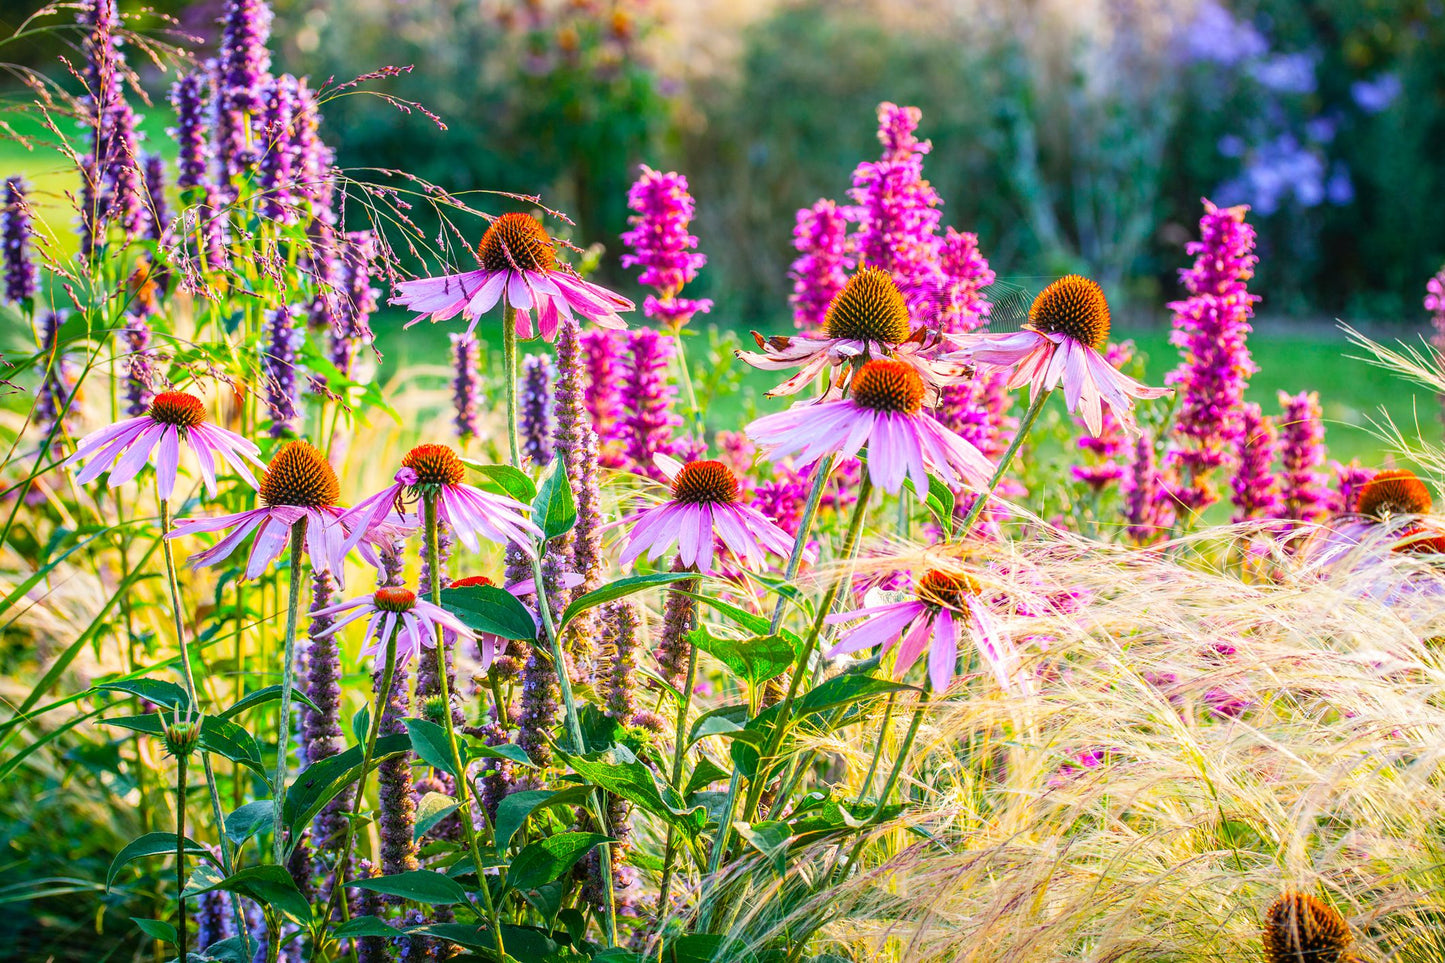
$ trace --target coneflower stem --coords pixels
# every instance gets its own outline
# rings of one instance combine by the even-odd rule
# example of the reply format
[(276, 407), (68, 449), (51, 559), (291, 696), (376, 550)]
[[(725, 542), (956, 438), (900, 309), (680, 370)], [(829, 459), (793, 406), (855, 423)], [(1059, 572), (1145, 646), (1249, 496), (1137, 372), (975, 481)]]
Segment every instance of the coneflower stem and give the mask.
[[(553, 660), (563, 701), (565, 719), (573, 750), (580, 755), (585, 751), (585, 745), (576, 704), (558, 634), (551, 615), (540, 559), (546, 546), (544, 541), (533, 554), (532, 565), (537, 606)], [(604, 909), (604, 931), (607, 947), (616, 945), (617, 933), (610, 843), (599, 844), (599, 873), (603, 891)], [(607, 830), (606, 812), (599, 790), (594, 789), (588, 796), (593, 819), (599, 831)]]
[[(751, 820), (757, 812), (765, 786), (768, 782), (767, 771), (781, 746), (791, 711), (808, 664), (818, 644), (827, 618), (848, 574), (845, 569), (834, 579), (820, 601), (810, 630), (795, 664), (787, 691), (779, 706), (766, 747), (759, 756), (743, 811), (745, 818)], [(872, 489), (871, 475), (864, 471), (859, 487), (855, 508), (846, 533), (841, 555), (842, 561), (850, 560), (856, 551), (867, 506)]]
[[(372, 763), (384, 711), (389, 700), (395, 673), (396, 651), (396, 639), (400, 626), (399, 622), (388, 635), (383, 656), (382, 674), (368, 731), (352, 812), (359, 813), (364, 805), (367, 778)], [(341, 853), (335, 865), (333, 885), (329, 895), (326, 920), (330, 921), (338, 905), (337, 900), (345, 885), (344, 877), (349, 874), (349, 862), (354, 843), (356, 819), (349, 819)], [(345, 906), (344, 897), (340, 905)]]
[(684, 390), (685, 401), (691, 410), (697, 437), (702, 440), (706, 436), (704, 419), (698, 402), (687, 359), (682, 334), (680, 328), (673, 331), (678, 346), (677, 357), (680, 373), (680, 377)]
[[(453, 717), (446, 660), (445, 637), (443, 626), (436, 624), (436, 651), (439, 693), (443, 706), (443, 719), (456, 782), (459, 801), (462, 805), (460, 823), (472, 858), (498, 958), (506, 960), (500, 921), (484, 869), (472, 816), (475, 811), (485, 819), (488, 813), (478, 800), (460, 753)], [(429, 566), (429, 593), (433, 604), (441, 606), (441, 569), (438, 529), (437, 496), (435, 492), (423, 493), (423, 511), (427, 556), (434, 563)], [(510, 391), (515, 394), (515, 383), (509, 380)], [(509, 321), (506, 329), (513, 330)]]
[(286, 844), (283, 813), (286, 792), (287, 759), (290, 728), (290, 713), (294, 680), (296, 630), (301, 591), (302, 559), (308, 521), (303, 517), (291, 525), (289, 563), (289, 590), (284, 645), (282, 684), (278, 723), (276, 765), (274, 779), (274, 854), (277, 866), (286, 866)]
[[(191, 666), (181, 606), (174, 552), (171, 540), (166, 537), (171, 532), (171, 518), (168, 499), (160, 496), (158, 482), (157, 491), (162, 530), (160, 544), (165, 565), (171, 606), (173, 627), (181, 657), (183, 680), (194, 711), (199, 712), (201, 707)], [(202, 750), (201, 755), (208, 792), (216, 828), (223, 870), (229, 876), (232, 871), (232, 856), (224, 830), (224, 817), (218, 787), (208, 751)], [(229, 893), (235, 919), (243, 919), (238, 893)], [(239, 926), (243, 951), (250, 954), (249, 935)]]
[(503, 320), (503, 379), (506, 402), (509, 462), (512, 467), (521, 468), (518, 413), (516, 309), (508, 303), (504, 303)]
[[(681, 787), (681, 775), (687, 743), (686, 724), (693, 689), (695, 685), (698, 657), (696, 645), (689, 641), (689, 660), (685, 686), (680, 697), (675, 731), (676, 735), (671, 776), (671, 784), (675, 789)], [(666, 839), (662, 877), (657, 912), (660, 921), (667, 911), (676, 841), (676, 828), (670, 821)]]
[(178, 946), (180, 963), (187, 963), (187, 931), (184, 889), (185, 885), (185, 821), (187, 753), (182, 753), (177, 756), (176, 805), (177, 813), (176, 820), (177, 828), (176, 873), (178, 908)]
[(1051, 388), (1042, 391), (1035, 397), (1008, 448), (1000, 460), (986, 491), (978, 493), (970, 510), (954, 534), (953, 539), (960, 541), (966, 537), (1008, 469), (1027, 437), (1045, 402), (1052, 392)]

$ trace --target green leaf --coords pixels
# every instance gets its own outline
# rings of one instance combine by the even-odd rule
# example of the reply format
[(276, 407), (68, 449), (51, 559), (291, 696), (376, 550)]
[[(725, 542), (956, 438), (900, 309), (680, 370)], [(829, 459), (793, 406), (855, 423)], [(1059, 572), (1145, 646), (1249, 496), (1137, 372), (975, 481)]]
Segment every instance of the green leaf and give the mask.
[(190, 695), (180, 685), (168, 681), (145, 678), (137, 678), (96, 684), (93, 688), (98, 691), (116, 691), (128, 693), (150, 702), (163, 709), (172, 710), (180, 708), (183, 712), (191, 707)]
[(429, 870), (417, 870), (392, 875), (354, 880), (347, 883), (346, 887), (363, 889), (434, 905), (447, 905), (467, 902), (466, 892), (459, 883), (444, 874)]
[(799, 716), (833, 709), (896, 692), (907, 691), (918, 691), (915, 687), (860, 673), (844, 673), (827, 680), (806, 694), (798, 703)]
[[(344, 751), (313, 764), (303, 771), (288, 789), (283, 810), (283, 820), (292, 839), (299, 839), (301, 828), (311, 821), (330, 800), (358, 779), (364, 751), (362, 746), (354, 746)], [(410, 749), (410, 738), (403, 734), (391, 734), (379, 738), (375, 748), (373, 765)]]
[[(109, 890), (120, 869), (128, 863), (136, 859), (159, 855), (175, 855), (177, 848), (177, 835), (172, 832), (151, 832), (143, 835), (131, 841), (116, 855), (109, 868), (106, 879), (106, 889)], [(214, 858), (208, 849), (189, 837), (185, 837), (186, 852), (203, 857), (214, 862)]]
[(754, 824), (737, 823), (735, 827), (740, 837), (760, 853), (768, 858), (775, 872), (780, 875), (785, 871), (787, 847), (791, 836), (787, 823), (780, 821), (766, 821)]
[(507, 761), (514, 765), (518, 765), (528, 768), (538, 768), (528, 755), (525, 749), (517, 745), (509, 743), (493, 746), (474, 741), (465, 743), (463, 747), (465, 753), (464, 758), (468, 761), (480, 758), (487, 758)]
[[(280, 699), (282, 686), (278, 684), (260, 689), (245, 696), (218, 714), (219, 719), (230, 719), (247, 710)], [(292, 697), (314, 712), (321, 712), (314, 703), (303, 691), (293, 688)]]
[(193, 876), (185, 892), (186, 897), (217, 890), (237, 893), (269, 906), (279, 914), (304, 927), (310, 924), (312, 914), (310, 904), (297, 888), (289, 873), (284, 868), (274, 865), (260, 865), (244, 868), (221, 881), (205, 881), (203, 885), (193, 888), (198, 876)]
[(623, 746), (616, 746), (606, 751), (585, 756), (577, 756), (558, 751), (558, 756), (576, 772), (589, 782), (632, 802), (640, 808), (661, 818), (694, 837), (707, 822), (703, 807), (688, 807), (671, 787), (658, 785), (652, 771)]
[(609, 602), (655, 587), (699, 578), (696, 572), (665, 572), (626, 577), (615, 580), (573, 600), (563, 612), (560, 628), (585, 611)]
[(143, 933), (155, 939), (161, 940), (172, 945), (178, 945), (178, 934), (175, 926), (168, 922), (153, 919), (132, 917), (131, 919)]
[(714, 963), (725, 960), (729, 963), (757, 963), (757, 957), (746, 949), (745, 945), (740, 941), (725, 935), (713, 934), (689, 934), (678, 938), (665, 946), (660, 958), (665, 963)]
[(254, 835), (274, 827), (274, 800), (262, 799), (245, 804), (226, 816), (224, 821), (226, 837), (238, 846)]
[(551, 470), (543, 479), (532, 505), (532, 519), (542, 530), (545, 539), (549, 540), (570, 531), (576, 525), (577, 511), (570, 483), (567, 477), (565, 462), (560, 459), (554, 459)]
[[(771, 623), (768, 617), (752, 613), (719, 599), (697, 593), (688, 593), (697, 601), (717, 611), (742, 628), (755, 635), (762, 636), (772, 634)], [(797, 651), (802, 645), (801, 639), (794, 633), (780, 629), (778, 633)]]
[(499, 852), (505, 851), (515, 833), (525, 822), (529, 815), (538, 809), (552, 806), (567, 805), (585, 801), (589, 792), (583, 787), (571, 787), (561, 790), (529, 790), (513, 793), (503, 798), (498, 807), (494, 828), (495, 846)]
[(371, 711), (369, 705), (364, 705), (352, 716), (351, 725), (352, 732), (357, 744), (364, 745), (368, 740), (370, 728), (370, 715)]
[(952, 538), (956, 500), (953, 491), (937, 477), (929, 475), (929, 491), (926, 503), (943, 531), (945, 539)]
[(698, 649), (712, 655), (728, 667), (733, 674), (750, 683), (755, 684), (780, 676), (793, 664), (795, 653), (788, 641), (778, 634), (739, 640), (715, 637), (702, 625), (689, 634), (689, 638)]
[(414, 839), (419, 840), (442, 820), (459, 808), (459, 803), (453, 798), (442, 793), (427, 792), (417, 804), (414, 832)]
[(523, 472), (516, 468), (508, 465), (488, 465), (465, 459), (461, 459), (465, 465), (483, 475), (485, 479), (481, 487), (497, 491), (525, 504), (531, 504), (537, 494), (537, 488), (530, 478)]
[(723, 769), (704, 755), (690, 776), (683, 793), (685, 797), (690, 797), (693, 793), (706, 787), (714, 782), (729, 778), (732, 773)]
[(348, 937), (370, 937), (393, 938), (405, 935), (404, 931), (390, 925), (376, 916), (360, 916), (351, 919), (332, 931), (332, 936), (339, 938)]
[(689, 745), (704, 737), (716, 735), (725, 735), (743, 731), (751, 715), (749, 706), (744, 703), (723, 706), (707, 711), (696, 720), (689, 735)]
[(417, 756), (433, 768), (456, 776), (450, 743), (445, 728), (427, 720), (416, 718), (407, 718), (402, 720), (410, 738), (413, 751)]
[(520, 890), (535, 889), (562, 876), (584, 855), (597, 844), (615, 842), (611, 836), (586, 832), (562, 832), (532, 843), (522, 849), (513, 859), (507, 873), (508, 884)]
[(537, 625), (531, 612), (511, 593), (497, 586), (475, 585), (441, 590), (441, 601), (443, 608), (455, 615), (474, 631), (511, 640), (534, 641), (537, 634)]

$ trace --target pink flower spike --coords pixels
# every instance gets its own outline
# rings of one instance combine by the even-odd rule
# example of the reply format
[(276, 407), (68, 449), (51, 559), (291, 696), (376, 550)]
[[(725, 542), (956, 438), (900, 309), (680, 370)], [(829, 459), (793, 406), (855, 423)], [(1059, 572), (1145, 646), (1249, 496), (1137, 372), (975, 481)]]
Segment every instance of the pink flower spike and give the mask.
[(147, 464), (154, 465), (160, 497), (170, 499), (175, 487), (182, 448), (193, 452), (208, 494), (216, 496), (215, 461), (218, 454), (253, 488), (258, 484), (247, 463), (264, 469), (257, 446), (243, 437), (207, 422), (204, 404), (195, 396), (180, 392), (163, 392), (154, 398), (146, 414), (99, 429), (81, 439), (75, 451), (63, 464), (68, 467), (81, 465), (75, 480), (84, 485), (109, 472), (109, 487), (116, 487), (134, 479)]
[(626, 566), (645, 553), (650, 560), (658, 559), (676, 544), (678, 558), (684, 566), (702, 572), (711, 572), (718, 542), (749, 570), (762, 568), (767, 552), (783, 556), (791, 551), (794, 539), (759, 511), (739, 501), (739, 485), (732, 471), (721, 462), (710, 460), (681, 464), (668, 456), (657, 456), (657, 464), (672, 482), (672, 499), (661, 505), (629, 516), (620, 523), (630, 527), (620, 560)]
[(527, 214), (509, 213), (495, 219), (481, 238), (476, 252), (481, 268), (467, 272), (400, 282), (392, 302), (417, 312), (406, 327), (428, 318), (433, 322), (447, 320), (460, 313), (469, 323), (466, 334), (471, 335), (480, 317), (503, 300), (516, 311), (516, 333), (525, 340), (538, 336), (549, 342), (555, 339), (561, 320), (581, 315), (606, 328), (626, 328), (618, 312), (633, 310), (632, 302), (604, 288), (581, 279), (556, 261), (555, 245), (535, 218)]

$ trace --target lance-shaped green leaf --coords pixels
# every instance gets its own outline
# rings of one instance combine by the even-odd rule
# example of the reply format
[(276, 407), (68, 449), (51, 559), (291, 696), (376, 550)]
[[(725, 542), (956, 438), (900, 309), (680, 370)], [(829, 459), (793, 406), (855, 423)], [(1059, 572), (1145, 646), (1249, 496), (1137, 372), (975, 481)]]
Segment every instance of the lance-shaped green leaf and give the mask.
[[(231, 719), (243, 712), (279, 699), (282, 692), (282, 686), (278, 684), (260, 689), (245, 696), (218, 714), (221, 719)], [(318, 708), (305, 693), (297, 689), (293, 689), (291, 697), (313, 711), (320, 712)]]
[(915, 687), (860, 673), (842, 673), (827, 680), (804, 695), (798, 703), (798, 716), (826, 711), (896, 692), (909, 691), (918, 691)]
[(533, 641), (537, 633), (536, 623), (530, 611), (512, 593), (493, 585), (470, 585), (465, 587), (443, 589), (441, 593), (442, 606), (460, 619), (472, 630), (510, 640)]
[(577, 756), (558, 751), (559, 758), (587, 781), (629, 801), (640, 808), (667, 821), (692, 837), (701, 831), (707, 821), (704, 807), (688, 807), (670, 786), (659, 786), (652, 771), (623, 746), (615, 746), (608, 750), (584, 756)]
[(368, 915), (353, 918), (342, 924), (332, 931), (332, 935), (337, 938), (352, 937), (379, 937), (389, 939), (400, 937), (405, 935), (404, 931), (389, 924), (377, 917)]
[(407, 718), (402, 720), (411, 740), (412, 748), (418, 757), (434, 768), (456, 777), (451, 748), (446, 731), (443, 727), (427, 720), (416, 718)]
[[(299, 839), (301, 827), (311, 822), (324, 806), (339, 793), (353, 784), (359, 778), (363, 756), (363, 746), (353, 746), (344, 751), (313, 764), (303, 771), (288, 789), (283, 810), (283, 820), (292, 839)], [(381, 761), (411, 749), (409, 736), (397, 733), (380, 737), (377, 742), (372, 763), (373, 767)]]
[(588, 798), (589, 790), (584, 787), (571, 787), (560, 790), (529, 790), (513, 793), (503, 798), (499, 804), (495, 824), (495, 843), (498, 851), (505, 851), (513, 836), (531, 814), (541, 808), (582, 803)]
[(185, 896), (192, 896), (217, 890), (237, 893), (269, 906), (277, 913), (304, 927), (311, 923), (311, 906), (286, 870), (277, 865), (259, 865), (245, 868), (218, 882), (195, 873), (186, 889)]
[(239, 846), (252, 836), (260, 832), (274, 827), (274, 801), (270, 799), (261, 799), (243, 805), (225, 817), (224, 824), (226, 837)]
[(576, 524), (577, 510), (570, 482), (567, 476), (565, 462), (561, 459), (555, 459), (548, 474), (543, 478), (532, 504), (532, 521), (541, 528), (545, 538), (549, 540), (570, 531)]
[(624, 577), (606, 584), (573, 600), (562, 613), (561, 625), (565, 625), (582, 612), (601, 605), (651, 588), (698, 578), (698, 574), (691, 572), (666, 572)]
[[(204, 716), (201, 721), (200, 747), (204, 750), (216, 753), (230, 760), (244, 765), (265, 779), (269, 776), (262, 763), (260, 749), (253, 737), (238, 725), (218, 716)], [(165, 726), (156, 714), (97, 720), (102, 724), (110, 725), (159, 737), (163, 736)]]
[(461, 885), (447, 875), (430, 870), (416, 870), (392, 875), (354, 880), (345, 884), (349, 888), (363, 889), (434, 905), (447, 905), (467, 902), (467, 895)]
[(537, 488), (530, 478), (523, 472), (516, 468), (508, 465), (494, 465), (484, 464), (467, 459), (461, 459), (462, 463), (484, 477), (481, 487), (509, 496), (525, 504), (530, 504), (536, 496)]
[(98, 691), (114, 691), (127, 693), (148, 701), (165, 710), (181, 709), (183, 713), (191, 707), (191, 700), (185, 689), (173, 682), (146, 678), (136, 678), (96, 684), (93, 688)]
[[(164, 855), (174, 856), (177, 850), (177, 835), (173, 832), (151, 832), (143, 835), (131, 841), (114, 858), (107, 873), (105, 889), (109, 890), (121, 868), (133, 860), (151, 856)], [(213, 862), (216, 860), (209, 850), (190, 837), (184, 837), (185, 850), (188, 854), (197, 855)]]
[(791, 645), (779, 634), (740, 639), (717, 638), (703, 625), (689, 633), (689, 638), (698, 649), (717, 658), (735, 675), (754, 685), (782, 675), (793, 663), (795, 654)]
[(168, 922), (154, 919), (131, 917), (131, 919), (141, 931), (152, 938), (174, 945), (178, 943), (178, 934), (175, 926)]
[(601, 834), (585, 832), (562, 832), (526, 845), (513, 859), (507, 873), (508, 884), (519, 890), (534, 889), (559, 878), (593, 847), (601, 843), (616, 842), (613, 838)]

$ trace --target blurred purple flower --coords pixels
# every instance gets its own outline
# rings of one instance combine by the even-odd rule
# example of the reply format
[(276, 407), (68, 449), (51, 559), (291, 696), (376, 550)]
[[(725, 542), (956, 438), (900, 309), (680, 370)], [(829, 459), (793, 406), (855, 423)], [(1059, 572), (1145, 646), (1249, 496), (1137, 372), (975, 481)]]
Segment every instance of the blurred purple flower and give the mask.
[(223, 28), (216, 71), (217, 103), (216, 122), (221, 185), (227, 185), (232, 175), (255, 161), (257, 146), (254, 127), (265, 104), (263, 87), (270, 64), (270, 54), (267, 46), (272, 18), (270, 7), (264, 0), (227, 0), (222, 22)]
[(620, 414), (613, 437), (620, 439), (627, 469), (660, 480), (663, 474), (653, 461), (655, 454), (674, 454), (673, 428), (682, 422), (672, 411), (672, 402), (678, 390), (668, 382), (667, 371), (675, 350), (672, 337), (646, 327), (629, 332), (619, 400)]
[(4, 195), (0, 202), (0, 256), (3, 260), (4, 295), (6, 300), (18, 304), (31, 301), (37, 293), (38, 273), (32, 254), (33, 238), (32, 213), (27, 201), (24, 181), (19, 176), (11, 176), (5, 182)]
[(854, 261), (848, 254), (846, 213), (830, 200), (819, 200), (810, 208), (800, 209), (796, 215), (796, 225), (793, 232), (793, 245), (800, 254), (791, 264), (789, 274), (794, 286), (789, 300), (794, 309), (794, 323), (800, 330), (822, 327), (829, 304), (845, 284)]
[(1282, 450), (1281, 505), (1275, 517), (1311, 522), (1317, 521), (1326, 516), (1331, 497), (1321, 469), (1325, 462), (1324, 430), (1317, 392), (1303, 392), (1292, 396), (1281, 390), (1279, 400), (1283, 410), (1279, 423)]
[(454, 366), (453, 397), (456, 414), (454, 422), (458, 438), (464, 443), (470, 439), (478, 437), (480, 428), (479, 405), (481, 398), (480, 378), (478, 373), (480, 352), (478, 343), (472, 335), (463, 332), (450, 334)]
[(1391, 72), (1384, 72), (1372, 79), (1355, 81), (1350, 87), (1351, 97), (1359, 108), (1367, 114), (1376, 114), (1388, 109), (1403, 91), (1403, 84), (1398, 74)]
[(535, 467), (546, 467), (553, 460), (553, 430), (551, 414), (553, 371), (549, 356), (528, 354), (523, 360), (519, 421), (522, 451)]
[(1315, 72), (1318, 55), (1312, 51), (1290, 53), (1280, 53), (1260, 59), (1250, 65), (1249, 72), (1265, 88), (1278, 94), (1303, 95), (1313, 93), (1318, 86)]
[(1186, 60), (1209, 62), (1227, 66), (1234, 66), (1246, 60), (1264, 55), (1269, 47), (1262, 34), (1250, 23), (1236, 19), (1223, 5), (1213, 0), (1206, 0), (1196, 8), (1194, 18), (1182, 32), (1180, 39), (1183, 54)]
[(298, 432), (300, 419), (298, 386), (296, 372), (298, 354), (305, 341), (305, 332), (295, 324), (299, 313), (289, 305), (275, 308), (268, 316), (264, 326), (266, 348), (261, 360), (263, 398), (272, 417), (269, 433), (272, 438), (294, 437)]

